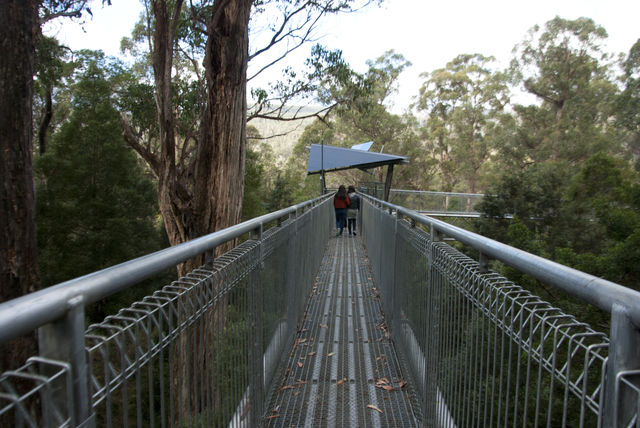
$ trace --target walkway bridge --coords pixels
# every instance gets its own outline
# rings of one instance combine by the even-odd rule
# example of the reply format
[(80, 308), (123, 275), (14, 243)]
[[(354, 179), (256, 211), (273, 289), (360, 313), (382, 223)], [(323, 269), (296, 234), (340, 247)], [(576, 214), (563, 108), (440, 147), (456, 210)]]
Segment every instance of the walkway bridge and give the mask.
[[(489, 427), (536, 426), (638, 426), (640, 401), (640, 293), (556, 264), (407, 209), (363, 195), (358, 236), (335, 237), (332, 201), (323, 197), (254, 219), (202, 238), (0, 304), (0, 343), (38, 331), (39, 353), (18, 369), (0, 374), (0, 426), (129, 427), (351, 426), (368, 427), (402, 426)], [(199, 268), (97, 324), (85, 325), (84, 308), (195, 256), (207, 261)], [(581, 313), (568, 314), (488, 268), (494, 259), (579, 299), (578, 309), (592, 305), (610, 314), (610, 327), (601, 332), (581, 320)], [(214, 248), (236, 239), (242, 242), (223, 256), (212, 258)]]
[(482, 200), (485, 194), (471, 193), (444, 192), (391, 189), (390, 194), (389, 201), (394, 204), (416, 211), (424, 215), (435, 217), (478, 218), (482, 214), (478, 211), (477, 206)]

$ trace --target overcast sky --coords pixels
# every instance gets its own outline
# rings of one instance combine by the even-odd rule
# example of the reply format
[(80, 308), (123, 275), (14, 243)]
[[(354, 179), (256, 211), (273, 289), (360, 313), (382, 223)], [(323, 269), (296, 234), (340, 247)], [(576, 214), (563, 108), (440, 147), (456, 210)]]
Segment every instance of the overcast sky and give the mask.
[[(391, 48), (404, 56), (414, 65), (401, 76), (401, 86), (394, 110), (398, 111), (406, 107), (417, 93), (421, 82), (419, 74), (440, 68), (459, 54), (476, 53), (494, 57), (504, 66), (510, 61), (512, 47), (523, 40), (528, 30), (536, 24), (542, 26), (557, 15), (568, 20), (587, 16), (606, 29), (609, 35), (607, 48), (610, 53), (627, 53), (635, 41), (640, 38), (640, 0), (540, 0), (530, 1), (508, 0), (439, 0), (386, 0), (382, 7), (370, 7), (364, 12), (327, 19), (318, 34), (323, 36), (320, 42), (331, 48), (339, 48), (352, 67), (361, 72), (366, 70), (366, 61), (375, 59)], [(136, 0), (112, 0), (112, 5), (102, 8), (96, 1), (93, 7), (94, 17), (84, 27), (85, 33), (78, 25), (67, 22), (50, 30), (49, 34), (57, 34), (60, 39), (74, 49), (84, 48), (101, 49), (110, 55), (118, 55), (120, 39), (129, 35), (142, 8)]]

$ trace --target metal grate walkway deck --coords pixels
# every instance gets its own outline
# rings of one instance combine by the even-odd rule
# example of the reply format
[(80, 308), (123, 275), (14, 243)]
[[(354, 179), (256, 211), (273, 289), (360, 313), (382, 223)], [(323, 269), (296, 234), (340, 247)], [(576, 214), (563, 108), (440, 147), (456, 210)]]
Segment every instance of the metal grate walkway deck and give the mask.
[(354, 427), (419, 426), (414, 413), (413, 394), (402, 372), (386, 325), (366, 254), (360, 237), (343, 236), (330, 239), (310, 299), (305, 316), (283, 370), (279, 375), (278, 390), (272, 392), (265, 425), (273, 427), (321, 427), (349, 426)]

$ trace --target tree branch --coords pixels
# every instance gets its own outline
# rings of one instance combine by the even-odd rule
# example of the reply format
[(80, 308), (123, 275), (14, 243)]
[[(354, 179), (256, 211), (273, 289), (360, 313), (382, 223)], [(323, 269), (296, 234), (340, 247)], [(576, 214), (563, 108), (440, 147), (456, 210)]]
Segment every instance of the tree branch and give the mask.
[[(262, 73), (262, 72), (271, 67), (285, 58), (292, 52), (296, 50), (308, 42), (312, 42), (316, 40), (311, 38), (310, 37), (311, 33), (315, 27), (321, 15), (318, 15), (314, 21), (307, 30), (303, 36), (298, 36), (298, 41), (293, 48), (287, 48), (283, 54), (268, 64), (264, 66), (259, 70), (251, 76), (247, 78), (247, 81), (250, 81)], [(259, 53), (255, 53), (249, 57), (249, 62), (253, 58), (259, 55), (262, 52), (257, 52)], [(269, 49), (275, 45), (276, 43), (273, 44), (268, 46), (264, 50)], [(293, 30), (290, 35), (293, 37)], [(278, 43), (283, 40), (279, 40)]]
[[(284, 19), (278, 30), (273, 35), (269, 43), (249, 56), (249, 62), (255, 57), (267, 51), (275, 45), (302, 28), (304, 28), (311, 20), (309, 12), (303, 24), (295, 28), (289, 29), (286, 33), (282, 34), (287, 27), (290, 20), (299, 13), (303, 12), (310, 4), (309, 0), (300, 7), (289, 14), (284, 11)], [(317, 23), (317, 19), (313, 21)]]
[(123, 136), (128, 145), (138, 153), (149, 165), (156, 176), (158, 176), (160, 172), (160, 160), (157, 154), (152, 152), (150, 144), (146, 144), (146, 148), (141, 142), (141, 138), (135, 132), (126, 114), (121, 113), (121, 119)]

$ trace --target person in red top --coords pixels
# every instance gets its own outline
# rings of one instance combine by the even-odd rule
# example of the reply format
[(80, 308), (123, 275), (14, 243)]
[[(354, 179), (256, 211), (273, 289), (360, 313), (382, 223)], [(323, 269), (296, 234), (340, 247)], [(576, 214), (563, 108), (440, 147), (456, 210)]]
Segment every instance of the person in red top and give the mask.
[(340, 185), (338, 190), (334, 197), (334, 206), (336, 218), (336, 224), (339, 231), (337, 236), (341, 236), (346, 225), (347, 208), (349, 207), (350, 201), (346, 189), (344, 185)]

